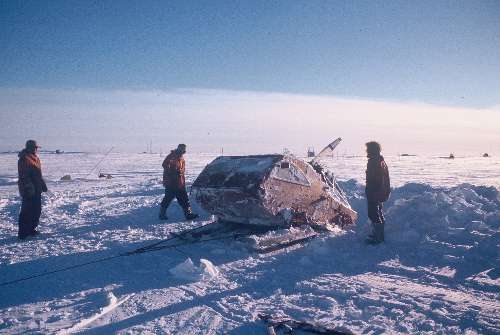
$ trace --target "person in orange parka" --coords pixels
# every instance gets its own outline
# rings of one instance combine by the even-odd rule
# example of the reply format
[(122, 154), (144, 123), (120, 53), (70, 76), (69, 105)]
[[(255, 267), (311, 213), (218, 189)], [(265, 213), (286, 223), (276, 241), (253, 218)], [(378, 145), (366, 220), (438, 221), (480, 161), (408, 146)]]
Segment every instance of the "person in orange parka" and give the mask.
[(366, 185), (365, 192), (367, 200), (368, 210), (368, 216), (372, 223), (373, 227), (373, 233), (366, 242), (372, 244), (378, 244), (384, 241), (384, 229), (385, 219), (382, 212), (383, 202), (387, 201), (391, 192), (390, 183), (389, 171), (381, 152), (381, 147), (379, 143), (374, 141), (366, 143), (366, 148), (368, 160), (366, 174)]
[(166, 212), (169, 205), (175, 197), (184, 211), (185, 216), (187, 220), (191, 220), (197, 218), (197, 214), (193, 213), (190, 206), (185, 183), (185, 161), (183, 156), (186, 152), (186, 144), (179, 144), (177, 149), (171, 151), (171, 152), (165, 159), (162, 165), (164, 170), (163, 175), (163, 184), (165, 187), (165, 195), (161, 203), (159, 217), (160, 220), (167, 220)]
[(40, 234), (36, 229), (39, 223), (41, 212), (41, 196), (42, 192), (47, 192), (47, 186), (42, 176), (41, 163), (37, 153), (39, 147), (36, 141), (32, 140), (28, 140), (23, 150), (19, 153), (18, 168), (18, 182), (19, 192), (22, 199), (21, 209), (19, 217), (19, 224), (18, 237), (23, 240), (29, 236)]

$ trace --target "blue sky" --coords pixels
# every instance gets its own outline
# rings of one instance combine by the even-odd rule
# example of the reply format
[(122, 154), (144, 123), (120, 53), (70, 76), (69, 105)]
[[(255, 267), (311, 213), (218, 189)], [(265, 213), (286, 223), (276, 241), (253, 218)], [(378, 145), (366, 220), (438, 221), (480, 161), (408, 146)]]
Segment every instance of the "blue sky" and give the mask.
[(0, 8), (0, 86), (39, 88), (148, 89), (197, 88), (247, 90), (363, 97), (396, 100), (409, 100), (450, 105), (485, 107), (500, 104), (500, 2), (496, 1), (140, 1), (1, 1)]
[(344, 145), (350, 152), (363, 152), (363, 142), (376, 138), (391, 152), (413, 151), (447, 154), (451, 151), (477, 152), (500, 149), (500, 24), (500, 1), (152, 1), (0, 1), (0, 150), (17, 150), (27, 138), (36, 138), (49, 149), (96, 150), (111, 145), (123, 150), (140, 151), (151, 140), (166, 148), (185, 141), (198, 151), (217, 151), (223, 146), (237, 152), (276, 152), (287, 146), (302, 152), (310, 145), (318, 147), (339, 136), (345, 137)]

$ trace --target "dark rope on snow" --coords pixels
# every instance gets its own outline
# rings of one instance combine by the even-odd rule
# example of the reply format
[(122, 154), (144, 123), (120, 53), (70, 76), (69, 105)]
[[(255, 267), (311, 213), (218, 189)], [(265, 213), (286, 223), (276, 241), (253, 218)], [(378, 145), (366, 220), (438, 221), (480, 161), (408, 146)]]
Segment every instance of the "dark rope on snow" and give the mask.
[(177, 247), (194, 244), (231, 238), (236, 238), (241, 236), (250, 235), (251, 233), (244, 234), (238, 233), (206, 239), (192, 240), (191, 241), (187, 240), (176, 244), (162, 246), (161, 244), (175, 239), (179, 239), (193, 232), (215, 223), (216, 221), (193, 228), (185, 230), (174, 236), (146, 246), (127, 252), (122, 253), (115, 255), (102, 258), (91, 261), (57, 269), (9, 281), (0, 283), (0, 287), (45, 276), (56, 273), (70, 270), (114, 259), (131, 255), (167, 249), (174, 249)]
[(88, 262), (74, 265), (72, 266), (62, 268), (51, 271), (45, 272), (38, 274), (26, 277), (21, 278), (14, 280), (1, 283), (0, 282), (0, 286), (4, 286), (36, 278), (48, 275), (73, 269), (81, 267), (88, 265), (105, 261), (124, 256), (124, 254), (118, 254), (120, 255), (116, 255), (103, 258)]
[(180, 233), (166, 239), (161, 240), (152, 244), (149, 244), (143, 247), (139, 248), (138, 248), (127, 253), (128, 254), (133, 254), (146, 252), (152, 248), (153, 248), (159, 245), (177, 238), (181, 238), (191, 233), (199, 230), (215, 223), (216, 223), (216, 221), (212, 221), (212, 222), (190, 229), (185, 230)]
[(102, 162), (111, 152), (114, 148), (115, 147), (111, 147), (109, 150), (99, 162), (92, 168), (88, 174), (84, 176), (84, 179), (88, 177)]

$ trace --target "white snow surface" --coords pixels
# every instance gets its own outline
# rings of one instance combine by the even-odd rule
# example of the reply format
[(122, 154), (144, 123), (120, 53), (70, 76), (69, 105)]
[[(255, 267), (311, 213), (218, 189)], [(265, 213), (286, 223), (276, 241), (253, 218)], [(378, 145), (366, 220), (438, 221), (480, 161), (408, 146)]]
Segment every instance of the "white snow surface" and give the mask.
[(185, 261), (170, 269), (170, 273), (178, 278), (182, 279), (193, 280), (205, 280), (215, 278), (220, 273), (216, 266), (212, 265), (214, 264), (208, 260), (204, 259), (200, 259), (200, 265), (197, 267), (189, 257)]
[[(213, 241), (121, 257), (0, 287), (0, 334), (63, 334), (68, 333), (103, 334), (266, 334), (266, 326), (257, 318), (260, 313), (282, 315), (365, 334), (399, 333), (436, 334), (500, 334), (500, 196), (500, 158), (461, 157), (451, 160), (429, 157), (386, 157), (391, 173), (394, 190), (384, 209), (386, 216), (386, 242), (378, 246), (365, 245), (364, 240), (369, 230), (363, 185), (366, 157), (335, 157), (327, 160), (359, 217), (356, 229), (326, 233), (302, 246), (294, 246), (267, 254), (254, 254), (240, 241), (230, 239)], [(17, 192), (17, 155), (0, 154), (0, 282), (5, 282), (116, 255), (171, 237), (173, 233), (208, 223), (213, 219), (193, 202), (194, 210), (202, 214), (195, 222), (183, 221), (182, 213), (175, 201), (168, 210), (169, 221), (157, 221), (158, 206), (163, 194), (160, 155), (115, 153), (109, 156), (97, 170), (87, 175), (103, 154), (42, 154), (41, 159), (50, 192), (43, 196), (43, 210), (40, 227), (41, 236), (22, 242), (17, 241), (17, 218), (20, 202)], [(188, 185), (215, 155), (187, 155)], [(112, 175), (113, 179), (97, 179), (98, 171)], [(59, 181), (66, 174), (71, 174), (72, 181)]]

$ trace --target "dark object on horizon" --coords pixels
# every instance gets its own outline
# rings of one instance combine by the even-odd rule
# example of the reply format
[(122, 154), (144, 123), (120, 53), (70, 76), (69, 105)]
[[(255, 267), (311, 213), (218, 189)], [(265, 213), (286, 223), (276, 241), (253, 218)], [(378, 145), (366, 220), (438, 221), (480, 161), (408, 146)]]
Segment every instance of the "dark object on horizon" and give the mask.
[(315, 157), (315, 152), (313, 147), (309, 147), (307, 152), (307, 156), (308, 158), (312, 158)]
[(39, 147), (36, 141), (32, 140), (28, 140), (24, 149), (19, 153), (18, 168), (18, 182), (19, 192), (22, 198), (21, 209), (19, 216), (19, 226), (18, 235), (19, 239), (24, 239), (29, 236), (33, 236), (39, 233), (36, 229), (39, 224), (39, 220), (42, 208), (41, 199), (41, 194), (47, 191), (47, 187), (42, 175), (41, 163), (37, 153)]
[(413, 154), (403, 153), (399, 156), (404, 157), (414, 157), (418, 155)]
[(485, 153), (481, 156), (483, 157), (487, 158), (485, 157), (489, 157), (491, 156), (487, 153)]
[(55, 151), (56, 154), (61, 154), (65, 152), (58, 149), (56, 150)]
[(170, 153), (165, 159), (162, 164), (164, 170), (163, 175), (163, 184), (165, 188), (165, 194), (160, 206), (159, 220), (167, 220), (166, 212), (171, 202), (175, 197), (184, 212), (186, 220), (191, 220), (197, 218), (197, 214), (193, 213), (190, 205), (185, 183), (185, 161), (183, 156), (186, 152), (186, 144), (179, 144), (177, 148)]
[(455, 157), (453, 153), (450, 153), (449, 156), (440, 156), (436, 158), (447, 159), (455, 159)]
[(112, 179), (112, 175), (110, 174), (105, 174), (100, 172), (98, 175), (98, 178), (101, 178)]
[(146, 151), (139, 152), (142, 154), (156, 154), (156, 152), (153, 152), (152, 147), (152, 141), (151, 139), (149, 143), (148, 143)]
[(62, 181), (70, 181), (71, 179), (71, 175), (65, 175), (59, 179)]
[[(333, 226), (338, 226), (342, 227), (354, 224), (358, 215), (350, 206), (344, 194), (332, 176), (315, 159), (309, 163), (288, 154), (270, 154), (266, 155), (236, 156), (220, 156), (205, 167), (193, 184), (192, 190), (197, 200), (203, 208), (223, 221), (245, 225), (287, 227), (293, 224), (297, 225), (306, 224), (326, 228)], [(341, 139), (332, 143), (332, 149), (324, 152), (331, 152)]]
[(368, 158), (366, 174), (366, 185), (365, 192), (367, 200), (368, 216), (373, 226), (373, 234), (368, 238), (367, 242), (371, 244), (378, 244), (384, 242), (384, 231), (385, 219), (382, 212), (383, 202), (387, 201), (390, 195), (391, 190), (390, 185), (390, 178), (388, 168), (382, 155), (381, 154), (381, 147), (379, 143), (375, 142), (369, 142), (365, 144)]

